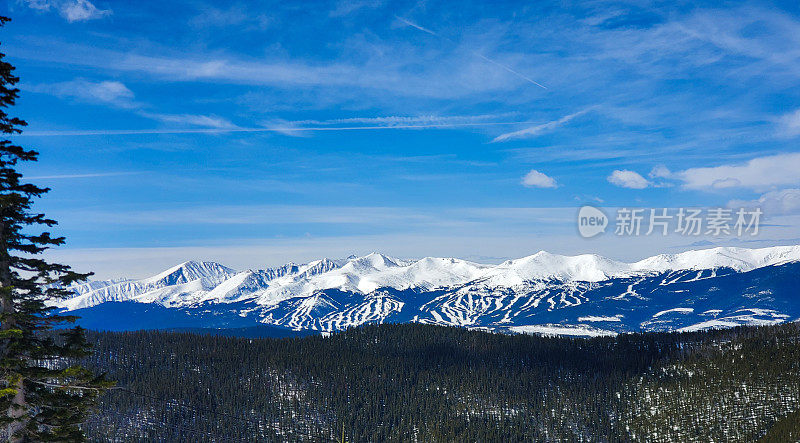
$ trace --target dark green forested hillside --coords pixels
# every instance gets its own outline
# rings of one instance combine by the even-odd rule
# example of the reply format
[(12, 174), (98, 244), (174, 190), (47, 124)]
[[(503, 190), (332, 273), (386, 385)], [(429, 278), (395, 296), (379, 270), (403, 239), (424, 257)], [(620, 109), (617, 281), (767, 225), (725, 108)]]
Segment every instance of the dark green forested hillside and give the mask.
[(118, 381), (119, 388), (106, 394), (87, 428), (91, 438), (98, 441), (328, 441), (343, 438), (348, 441), (680, 441), (798, 439), (796, 422), (800, 401), (800, 327), (796, 324), (684, 334), (640, 334), (590, 339), (575, 339), (501, 335), (455, 328), (408, 324), (359, 327), (327, 338), (318, 336), (293, 339), (246, 339), (168, 332), (92, 333), (97, 348), (88, 363)]
[(796, 442), (800, 441), (800, 410), (796, 410), (796, 411), (785, 416), (772, 426), (771, 426), (767, 432), (759, 441), (761, 443), (775, 443)]

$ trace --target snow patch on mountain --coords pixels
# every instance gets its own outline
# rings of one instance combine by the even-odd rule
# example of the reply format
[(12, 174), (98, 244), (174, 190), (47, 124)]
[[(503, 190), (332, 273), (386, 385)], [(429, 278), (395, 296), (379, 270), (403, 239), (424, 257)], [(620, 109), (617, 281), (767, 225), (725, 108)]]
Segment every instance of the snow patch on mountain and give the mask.
[(586, 325), (571, 325), (546, 324), (542, 325), (536, 325), (516, 326), (509, 329), (512, 331), (518, 333), (543, 335), (544, 336), (565, 336), (588, 337), (613, 336), (617, 335), (615, 331), (610, 331)]
[(686, 314), (694, 312), (694, 308), (685, 308), (679, 307), (661, 311), (656, 313), (651, 317), (656, 318), (657, 318), (670, 313), (679, 313)]
[(589, 316), (579, 317), (578, 320), (580, 322), (621, 322), (623, 316), (620, 314), (613, 316)]

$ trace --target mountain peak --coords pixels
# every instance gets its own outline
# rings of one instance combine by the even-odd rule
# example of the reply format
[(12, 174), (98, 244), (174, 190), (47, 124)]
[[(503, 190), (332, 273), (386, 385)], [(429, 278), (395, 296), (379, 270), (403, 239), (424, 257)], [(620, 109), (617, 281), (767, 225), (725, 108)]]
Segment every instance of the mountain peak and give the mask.
[(351, 259), (348, 261), (348, 265), (352, 264), (356, 268), (368, 267), (377, 268), (382, 268), (398, 266), (400, 261), (377, 252), (373, 252), (364, 256)]
[(189, 260), (166, 270), (156, 275), (144, 280), (149, 281), (162, 281), (166, 284), (174, 284), (185, 283), (196, 280), (205, 279), (213, 281), (220, 282), (236, 274), (237, 272), (216, 262)]

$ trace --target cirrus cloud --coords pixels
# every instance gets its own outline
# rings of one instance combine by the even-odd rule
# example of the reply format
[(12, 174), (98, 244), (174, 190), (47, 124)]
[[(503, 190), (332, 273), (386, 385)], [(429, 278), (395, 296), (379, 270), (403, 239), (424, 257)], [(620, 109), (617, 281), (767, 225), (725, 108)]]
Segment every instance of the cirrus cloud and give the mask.
[(494, 138), (491, 142), (500, 142), (517, 139), (530, 138), (534, 137), (542, 133), (553, 130), (590, 111), (593, 108), (588, 108), (583, 110), (567, 115), (555, 120), (524, 129), (502, 134)]
[(70, 23), (98, 19), (105, 17), (113, 13), (111, 10), (98, 9), (94, 4), (87, 0), (26, 0), (25, 2), (30, 8), (41, 11), (55, 10), (65, 19)]
[(60, 98), (67, 98), (85, 102), (94, 103), (107, 104), (122, 108), (134, 108), (138, 106), (134, 101), (134, 93), (125, 85), (118, 81), (102, 81), (96, 82), (81, 78), (74, 80), (56, 83), (48, 84), (21, 85), (21, 88), (28, 91), (53, 95)]
[(20, 86), (27, 91), (48, 94), (64, 99), (68, 99), (80, 102), (103, 105), (132, 111), (139, 116), (161, 122), (218, 129), (232, 129), (238, 127), (225, 118), (213, 115), (173, 114), (146, 111), (147, 105), (135, 100), (135, 95), (126, 85), (118, 81), (102, 81), (96, 82), (80, 78), (74, 80), (59, 83), (26, 85)]

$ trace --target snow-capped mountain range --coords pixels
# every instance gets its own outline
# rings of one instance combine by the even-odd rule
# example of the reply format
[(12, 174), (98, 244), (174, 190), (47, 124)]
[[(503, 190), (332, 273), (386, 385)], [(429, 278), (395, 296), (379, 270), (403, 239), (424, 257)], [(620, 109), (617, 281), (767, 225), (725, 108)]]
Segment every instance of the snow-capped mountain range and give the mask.
[(236, 271), (214, 262), (188, 261), (147, 279), (95, 281), (73, 286), (74, 296), (54, 305), (64, 311), (73, 311), (85, 318), (86, 326), (113, 329), (137, 329), (145, 327), (239, 327), (264, 324), (297, 330), (333, 331), (366, 323), (412, 321), (509, 331), (585, 335), (601, 335), (640, 330), (694, 329), (780, 322), (800, 318), (800, 245), (758, 249), (718, 248), (655, 256), (629, 264), (594, 255), (562, 256), (543, 252), (491, 266), (452, 258), (395, 259), (378, 253), (338, 260), (324, 259), (300, 265), (291, 263), (273, 269)]

